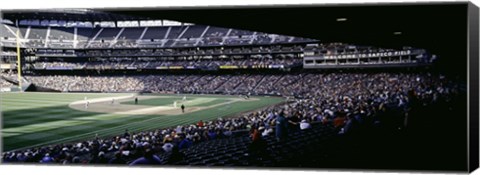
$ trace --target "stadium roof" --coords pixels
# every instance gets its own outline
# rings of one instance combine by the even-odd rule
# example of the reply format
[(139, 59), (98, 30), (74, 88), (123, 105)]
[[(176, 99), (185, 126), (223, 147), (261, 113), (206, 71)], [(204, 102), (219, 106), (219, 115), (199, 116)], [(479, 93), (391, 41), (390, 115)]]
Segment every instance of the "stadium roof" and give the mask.
[[(83, 10), (71, 12), (43, 11), (27, 12), (3, 11), (5, 19), (25, 19), (35, 17), (48, 18), (60, 20), (127, 20), (165, 19), (183, 22), (254, 31), (301, 37), (321, 40), (323, 42), (337, 42), (350, 43), (358, 45), (368, 45), (385, 48), (399, 48), (406, 46), (426, 49), (432, 53), (436, 54), (446, 62), (445, 66), (464, 68), (466, 64), (467, 42), (467, 9), (472, 9), (473, 5), (466, 2), (443, 3), (385, 4), (328, 5), (268, 6), (207, 7), (187, 8), (144, 8), (110, 9)], [(478, 17), (478, 9), (476, 13)]]
[(275, 6), (241, 7), (218, 7), (163, 9), (125, 9), (103, 10), (113, 13), (144, 17), (168, 19), (185, 22), (223, 27), (234, 28), (308, 38), (317, 39), (323, 42), (341, 42), (359, 45), (368, 45), (385, 48), (399, 48), (406, 46), (426, 49), (432, 53), (436, 54), (441, 58), (443, 69), (465, 72), (467, 53), (467, 8), (470, 12), (476, 13), (478, 21), (478, 9), (474, 12), (472, 11), (473, 4), (466, 2), (450, 2), (448, 3), (381, 4), (331, 5), (321, 5)]
[(35, 19), (42, 20), (56, 20), (79, 21), (114, 21), (137, 20), (146, 20), (150, 18), (146, 17), (142, 17), (126, 15), (104, 12), (96, 10), (86, 9), (42, 9), (38, 10), (28, 10), (20, 11), (16, 10), (14, 11), (8, 10), (2, 11), (3, 15), (3, 18), (11, 20)]

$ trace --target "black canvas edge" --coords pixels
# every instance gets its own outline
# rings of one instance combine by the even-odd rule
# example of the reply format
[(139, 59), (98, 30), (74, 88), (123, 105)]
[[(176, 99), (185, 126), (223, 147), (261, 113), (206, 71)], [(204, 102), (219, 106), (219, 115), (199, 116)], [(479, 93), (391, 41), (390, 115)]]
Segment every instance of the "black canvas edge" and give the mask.
[[(1, 102), (2, 100), (0, 100), (0, 131), (3, 129), (3, 117), (2, 102)], [(0, 132), (0, 149), (0, 154), (3, 154), (3, 139), (2, 132)], [(4, 11), (2, 10), (0, 10), (0, 19), (3, 19), (3, 15)], [(2, 99), (3, 94), (0, 91), (0, 99)], [(0, 159), (0, 166), (3, 162), (1, 161), (4, 159)], [(4, 50), (2, 49), (4, 48), (0, 47), (0, 52)], [(0, 59), (0, 63), (2, 62)]]
[(448, 1), (432, 1), (400, 2), (390, 2), (386, 1), (370, 2), (361, 2), (339, 3), (332, 3), (330, 2), (326, 3), (322, 2), (310, 3), (286, 4), (266, 4), (232, 5), (216, 5), (212, 4), (208, 5), (188, 6), (157, 6), (135, 7), (112, 7), (106, 6), (102, 7), (82, 8), (75, 7), (57, 8), (31, 9), (20, 8), (12, 9), (3, 9), (3, 13), (28, 12), (32, 12), (40, 10), (59, 9), (69, 10), (70, 9), (78, 9), (101, 10), (107, 12), (130, 11), (153, 10), (202, 10), (234, 9), (248, 9), (271, 8), (294, 8), (317, 7), (356, 7), (379, 6), (383, 6), (387, 5), (392, 6), (406, 6), (410, 5), (414, 6), (421, 5), (459, 5), (468, 3), (470, 1), (462, 0), (450, 0)]
[(469, 91), (468, 99), (469, 97), (469, 114), (468, 118), (469, 124), (468, 128), (469, 128), (468, 134), (469, 140), (468, 147), (468, 171), (471, 173), (479, 167), (479, 9), (476, 5), (469, 1), (468, 10), (468, 60), (469, 64), (468, 65), (469, 71), (468, 75)]

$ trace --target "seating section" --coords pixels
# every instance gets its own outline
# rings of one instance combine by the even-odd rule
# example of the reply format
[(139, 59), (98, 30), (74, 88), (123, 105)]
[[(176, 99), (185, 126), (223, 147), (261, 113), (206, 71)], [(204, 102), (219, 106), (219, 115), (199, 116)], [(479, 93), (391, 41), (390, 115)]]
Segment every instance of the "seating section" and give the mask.
[(26, 33), (27, 35), (27, 31), (28, 27), (21, 27), (17, 28), (13, 26), (9, 26), (10, 30), (11, 28), (13, 32), (16, 33), (18, 29), (20, 32), (20, 36), (25, 38), (27, 37)]
[(203, 37), (205, 38), (214, 37), (221, 37), (226, 36), (227, 33), (229, 29), (225, 28), (214, 27), (210, 26), (206, 33), (205, 33)]
[(183, 31), (186, 27), (176, 26), (172, 26), (171, 28), (170, 26), (170, 31), (168, 32), (167, 39), (174, 39), (178, 38)]
[(7, 81), (2, 78), (0, 78), (0, 88), (7, 88), (12, 86), (12, 84), (11, 83)]
[[(48, 36), (50, 42), (46, 42), (48, 27), (33, 27), (24, 26), (20, 27), (21, 34), (29, 39), (33, 39), (36, 41), (28, 41), (27, 45), (37, 48), (47, 47), (60, 48), (73, 48), (75, 39), (75, 48), (110, 48), (155, 47), (185, 47), (208, 46), (221, 46), (230, 45), (235, 46), (253, 44), (268, 45), (276, 43), (288, 43), (292, 41), (299, 42), (309, 42), (313, 40), (299, 39), (295, 40), (295, 37), (273, 35), (257, 32), (201, 25), (191, 25), (187, 26), (151, 27), (102, 28), (98, 27), (92, 28), (76, 28), (76, 35), (74, 27), (50, 27), (50, 32)], [(3, 35), (10, 38), (15, 37), (3, 25), (0, 29)], [(70, 41), (72, 43), (64, 44), (57, 42), (67, 42)], [(10, 26), (14, 30), (16, 31), (16, 27)]]
[(120, 30), (120, 28), (104, 28), (101, 32), (97, 37), (96, 40), (112, 40), (116, 37)]
[(44, 40), (46, 37), (47, 33), (47, 29), (45, 28), (36, 28), (32, 27), (30, 30), (30, 32), (28, 36), (28, 39), (39, 39)]
[(143, 32), (144, 28), (125, 28), (121, 34), (120, 35), (118, 39), (120, 40), (124, 39), (131, 40), (135, 40), (139, 39), (141, 35)]
[[(11, 73), (5, 73), (1, 72), (0, 75), (0, 88), (6, 88), (10, 87), (14, 85), (11, 81), (14, 81), (18, 80), (18, 79), (15, 74)], [(10, 80), (10, 81), (7, 81), (7, 79)]]
[(194, 25), (196, 26), (189, 26), (189, 27), (185, 32), (182, 37), (183, 38), (199, 38), (204, 31), (205, 31), (206, 27), (207, 26)]
[[(302, 159), (305, 155), (320, 152), (327, 154), (326, 150), (321, 150), (323, 144), (333, 138), (336, 134), (334, 128), (328, 125), (318, 124), (313, 124), (312, 128), (305, 130), (296, 130), (289, 132), (286, 140), (278, 142), (273, 134), (262, 138), (266, 141), (266, 148), (262, 156), (253, 153), (248, 149), (252, 142), (250, 137), (245, 134), (242, 136), (231, 138), (214, 140), (200, 143), (189, 148), (180, 151), (185, 155), (184, 160), (171, 163), (173, 165), (208, 166), (254, 166), (259, 167), (286, 166), (300, 166), (318, 160), (306, 160)], [(165, 156), (162, 153), (160, 157)]]
[[(0, 33), (2, 36), (3, 37), (12, 38), (16, 38), (16, 36), (9, 30), (8, 30), (6, 26), (2, 24), (1, 26), (0, 24)], [(13, 30), (14, 33), (16, 30), (16, 28), (12, 28), (12, 26), (9, 26), (9, 28)]]
[(227, 36), (240, 36), (253, 35), (254, 32), (250, 31), (242, 30), (232, 30), (230, 34)]
[(314, 40), (306, 38), (296, 37), (295, 37), (290, 41), (295, 43), (300, 42), (310, 42), (314, 41)]
[(272, 39), (270, 35), (263, 33), (261, 34), (257, 34), (255, 39), (254, 37), (253, 43), (258, 44), (268, 44), (272, 43)]
[(87, 40), (91, 37), (94, 37), (92, 36), (96, 34), (91, 32), (93, 32), (94, 31), (90, 28), (77, 28), (77, 40)]
[(148, 28), (144, 36), (143, 35), (143, 39), (149, 40), (152, 39), (164, 39), (167, 32), (169, 28), (170, 27), (148, 27)]
[(56, 27), (52, 27), (50, 31), (49, 38), (49, 39), (54, 40), (73, 40), (74, 38), (74, 28), (70, 28)]

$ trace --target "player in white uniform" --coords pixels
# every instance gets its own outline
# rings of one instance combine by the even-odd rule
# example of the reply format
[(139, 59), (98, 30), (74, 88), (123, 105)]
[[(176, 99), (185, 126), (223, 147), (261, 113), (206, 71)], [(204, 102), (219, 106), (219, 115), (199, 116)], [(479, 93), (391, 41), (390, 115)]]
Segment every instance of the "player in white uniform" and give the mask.
[(187, 101), (185, 100), (187, 99), (185, 95), (183, 98), (183, 101)]
[(88, 107), (88, 103), (90, 102), (87, 101), (87, 97), (85, 96), (84, 95), (85, 107), (83, 108), (87, 109)]
[(174, 104), (173, 104), (176, 109), (177, 106), (177, 101), (174, 101)]

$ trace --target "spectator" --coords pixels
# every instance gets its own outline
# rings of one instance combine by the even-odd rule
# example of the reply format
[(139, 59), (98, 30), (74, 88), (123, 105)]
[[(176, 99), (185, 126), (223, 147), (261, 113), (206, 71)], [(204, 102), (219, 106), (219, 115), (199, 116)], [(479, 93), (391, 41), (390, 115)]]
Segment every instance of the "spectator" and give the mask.
[(311, 128), (311, 126), (309, 122), (306, 122), (308, 121), (304, 119), (304, 121), (303, 119), (300, 123), (300, 128), (301, 130), (305, 130)]
[(105, 153), (102, 151), (98, 153), (98, 156), (94, 156), (90, 161), (90, 163), (97, 164), (104, 164), (108, 163), (108, 161), (105, 157)]
[(276, 135), (277, 141), (283, 141), (286, 137), (288, 128), (288, 124), (284, 116), (284, 112), (282, 111), (278, 113), (276, 119)]
[(141, 165), (158, 165), (162, 163), (159, 157), (153, 154), (153, 152), (150, 148), (146, 148), (143, 156), (135, 160), (129, 164), (130, 166)]
[(185, 155), (183, 153), (179, 152), (179, 148), (175, 146), (174, 146), (171, 151), (166, 154), (166, 163), (169, 164), (174, 164), (179, 162), (183, 160)]
[(297, 126), (300, 124), (300, 118), (294, 115), (289, 117), (288, 116), (287, 123), (288, 121), (289, 130), (296, 130), (300, 127)]
[(50, 155), (49, 153), (46, 153), (44, 157), (41, 159), (40, 163), (53, 163), (54, 161), (54, 160)]
[(210, 129), (208, 132), (208, 136), (209, 140), (213, 140), (217, 138), (217, 133), (214, 129)]
[(251, 133), (252, 142), (249, 146), (249, 151), (251, 155), (251, 157), (257, 157), (264, 158), (265, 156), (265, 151), (267, 146), (266, 141), (262, 138), (261, 133), (258, 128), (254, 128), (252, 132)]
[(129, 134), (128, 129), (125, 129), (125, 132), (123, 136), (125, 138), (129, 138), (130, 136), (130, 132)]
[(204, 127), (204, 124), (202, 120), (200, 120), (197, 124), (198, 127)]
[(189, 138), (185, 137), (184, 139), (183, 135), (181, 138), (183, 138), (178, 147), (180, 149), (185, 149), (190, 147), (190, 145), (191, 147), (193, 143), (192, 142)]
[(108, 163), (111, 164), (115, 164), (119, 165), (122, 164), (126, 164), (126, 162), (122, 157), (122, 156), (121, 152), (115, 152), (115, 157), (111, 159), (110, 159)]
[(162, 147), (162, 148), (166, 153), (167, 151), (167, 153), (172, 151), (174, 146), (173, 144), (168, 142), (169, 143), (165, 143)]
[(233, 134), (233, 132), (232, 132), (234, 128), (232, 127), (228, 128), (230, 129), (224, 129), (223, 135), (226, 137), (231, 137)]

